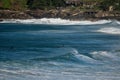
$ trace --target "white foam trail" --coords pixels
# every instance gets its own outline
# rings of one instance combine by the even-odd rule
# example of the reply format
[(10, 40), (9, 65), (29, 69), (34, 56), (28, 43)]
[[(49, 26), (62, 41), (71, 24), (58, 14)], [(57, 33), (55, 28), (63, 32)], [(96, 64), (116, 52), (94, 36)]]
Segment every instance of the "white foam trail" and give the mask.
[(106, 28), (102, 28), (96, 31), (99, 32), (110, 34), (120, 34), (120, 29), (118, 28), (112, 27), (108, 27)]
[(0, 69), (0, 72), (3, 73), (3, 72), (7, 73), (18, 74), (20, 74), (16, 71), (4, 69)]
[(57, 18), (43, 18), (41, 19), (24, 19), (26, 20), (14, 19), (4, 20), (0, 22), (1, 23), (16, 23), (29, 24), (45, 24), (58, 25), (91, 25), (104, 24), (112, 22), (109, 20), (102, 20), (91, 22), (93, 21), (86, 21), (88, 20), (84, 21), (74, 21), (68, 20)]
[(98, 60), (107, 61), (119, 61), (120, 58), (115, 55), (114, 56), (111, 52), (103, 51), (95, 51), (90, 53), (93, 58)]

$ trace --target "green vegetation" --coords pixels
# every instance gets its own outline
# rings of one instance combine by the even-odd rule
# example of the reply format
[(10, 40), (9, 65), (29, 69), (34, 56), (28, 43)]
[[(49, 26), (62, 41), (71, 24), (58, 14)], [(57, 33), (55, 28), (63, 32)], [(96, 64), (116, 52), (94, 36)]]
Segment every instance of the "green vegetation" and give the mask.
[(109, 6), (113, 6), (115, 10), (120, 10), (120, 0), (101, 0), (101, 7), (99, 8), (107, 10), (109, 7)]
[(28, 8), (33, 9), (39, 9), (37, 8), (42, 9), (47, 9), (45, 8), (49, 9), (63, 6), (64, 8), (65, 4), (64, 0), (34, 0), (30, 1), (28, 0)]
[[(43, 9), (43, 10), (56, 8), (59, 7), (64, 7), (69, 6), (64, 2), (67, 0), (0, 0), (0, 8), (3, 9), (18, 10), (34, 9)], [(108, 10), (110, 6), (113, 6), (114, 10), (119, 10), (120, 12), (120, 0), (81, 0), (84, 2), (95, 2), (96, 1), (98, 3), (95, 7), (94, 5), (94, 9), (100, 10), (98, 9), (103, 10)], [(84, 6), (82, 8), (84, 11)], [(99, 3), (99, 7), (98, 5)]]
[(27, 0), (0, 0), (0, 8), (5, 9), (18, 10), (23, 10), (27, 8), (27, 4), (26, 6), (27, 2)]
[(1, 1), (3, 5), (2, 7), (5, 9), (9, 9), (11, 4), (10, 5), (10, 0), (1, 0)]

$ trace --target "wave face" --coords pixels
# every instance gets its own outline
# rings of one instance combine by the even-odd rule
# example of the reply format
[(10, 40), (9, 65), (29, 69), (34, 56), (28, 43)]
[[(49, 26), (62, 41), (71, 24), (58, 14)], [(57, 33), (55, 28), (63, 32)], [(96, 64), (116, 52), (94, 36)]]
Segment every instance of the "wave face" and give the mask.
[(58, 19), (49, 19), (43, 18), (43, 19), (21, 20), (6, 20), (0, 23), (0, 80), (57, 80), (67, 80), (65, 79), (74, 80), (120, 80), (120, 37), (119, 33), (120, 27), (118, 21), (107, 21), (105, 20), (93, 22), (87, 21), (74, 21)]
[(16, 23), (29, 24), (42, 24), (55, 25), (92, 25), (105, 24), (110, 23), (113, 21), (107, 20), (101, 20), (93, 22), (91, 21), (74, 21), (68, 20), (57, 18), (43, 18), (41, 19), (25, 19), (27, 20), (14, 19), (4, 20), (0, 23)]

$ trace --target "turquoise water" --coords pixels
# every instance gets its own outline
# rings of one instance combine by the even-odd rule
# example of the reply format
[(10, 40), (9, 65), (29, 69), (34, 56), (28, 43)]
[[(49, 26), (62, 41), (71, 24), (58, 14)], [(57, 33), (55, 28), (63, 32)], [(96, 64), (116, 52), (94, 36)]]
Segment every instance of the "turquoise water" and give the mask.
[(105, 24), (87, 25), (59, 25), (31, 24), (9, 23), (0, 23), (0, 80), (67, 80), (65, 79), (74, 80), (120, 80), (120, 29), (120, 25), (116, 23), (112, 22), (110, 23)]

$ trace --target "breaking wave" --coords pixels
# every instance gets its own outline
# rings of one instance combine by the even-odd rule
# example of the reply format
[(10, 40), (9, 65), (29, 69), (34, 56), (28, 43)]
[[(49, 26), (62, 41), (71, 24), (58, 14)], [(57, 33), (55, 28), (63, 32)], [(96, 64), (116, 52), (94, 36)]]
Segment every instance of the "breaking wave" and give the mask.
[(85, 55), (81, 54), (75, 49), (74, 48), (72, 53), (75, 57), (77, 59), (86, 63), (97, 63), (97, 61)]
[[(15, 52), (11, 54), (12, 53), (8, 53), (12, 55), (8, 56), (7, 57), (8, 54), (5, 55), (3, 52), (2, 54), (4, 54), (4, 56), (3, 57), (9, 60), (49, 60), (53, 59), (51, 60), (61, 59), (65, 59), (65, 60), (69, 58), (70, 59), (72, 60), (71, 57), (79, 62), (79, 61), (82, 62), (80, 61), (87, 63), (94, 63), (95, 61), (95, 60), (85, 55), (79, 53), (77, 49), (73, 48), (54, 48), (56, 49), (51, 48), (47, 48), (42, 51), (44, 52), (33, 52), (35, 51), (31, 52), (26, 51), (22, 52)], [(48, 52), (47, 55), (46, 57), (46, 52)], [(12, 57), (13, 56), (15, 57)], [(62, 57), (64, 58), (61, 58)]]
[(115, 22), (118, 24), (120, 24), (120, 22), (118, 21)]
[(118, 28), (112, 27), (108, 27), (106, 28), (102, 28), (96, 31), (99, 32), (110, 34), (120, 34), (120, 29)]
[[(37, 59), (41, 60), (45, 59), (43, 60), (48, 59), (56, 59), (57, 58), (58, 59), (62, 57), (64, 57), (64, 59), (69, 58), (70, 60), (71, 57), (76, 60), (78, 61), (76, 62), (82, 62), (87, 63), (94, 64), (98, 63), (97, 60), (90, 58), (90, 57), (79, 53), (77, 49), (73, 48), (62, 48), (58, 49), (55, 49), (57, 50), (53, 51), (49, 54), (47, 55), (49, 56), (44, 56), (35, 58), (32, 60), (37, 60), (35, 59), (39, 60)], [(66, 57), (65, 58), (65, 56), (66, 56)]]
[(110, 23), (113, 21), (109, 20), (105, 20), (93, 21), (95, 22), (91, 21), (86, 21), (88, 20), (84, 21), (74, 21), (68, 20), (57, 18), (44, 18), (40, 19), (27, 19), (23, 20), (17, 19), (10, 19), (1, 21), (0, 23), (15, 23), (28, 24), (44, 24), (57, 25), (91, 25), (104, 24)]
[[(80, 63), (83, 62), (89, 64), (101, 64), (105, 61), (109, 61), (108, 62), (112, 61), (116, 61), (118, 62), (120, 58), (120, 57), (110, 52), (104, 51), (95, 51), (88, 54), (91, 56), (87, 56), (89, 55), (79, 53), (79, 51), (77, 49), (73, 48), (55, 48), (54, 51), (51, 47), (51, 49), (45, 49), (43, 53), (34, 53), (36, 52), (31, 53), (33, 52), (29, 53), (31, 52), (25, 53), (27, 52), (23, 53), (22, 51), (22, 54), (19, 53), (11, 55), (12, 56), (16, 57), (15, 58), (8, 56), (6, 58), (6, 54), (4, 57), (9, 60), (38, 60), (42, 61), (47, 60), (60, 60), (58, 59), (69, 60), (76, 61)], [(47, 55), (46, 57), (46, 53), (44, 52), (48, 52)]]
[[(5, 56), (8, 54), (5, 55), (3, 52), (4, 56), (3, 57), (9, 60), (38, 60), (42, 61), (47, 60), (54, 60), (58, 59), (69, 60), (73, 60), (74, 62), (74, 60), (78, 62), (91, 63), (97, 63), (97, 60), (94, 59), (86, 55), (79, 53), (79, 51), (77, 49), (73, 48), (55, 48), (54, 51), (51, 47), (51, 49), (46, 49), (42, 52), (27, 52), (29, 51), (25, 52), (27, 51), (17, 53), (17, 52), (9, 56)], [(44, 52), (49, 52), (47, 54)], [(11, 57), (13, 56), (16, 58)]]
[(115, 61), (119, 61), (120, 58), (114, 54), (113, 56), (113, 53), (105, 51), (93, 51), (95, 52), (91, 52), (90, 55), (91, 55), (93, 59), (99, 60), (104, 62), (109, 61), (107, 62)]

